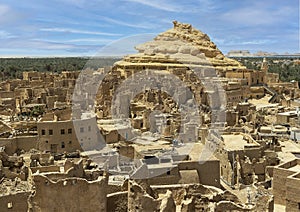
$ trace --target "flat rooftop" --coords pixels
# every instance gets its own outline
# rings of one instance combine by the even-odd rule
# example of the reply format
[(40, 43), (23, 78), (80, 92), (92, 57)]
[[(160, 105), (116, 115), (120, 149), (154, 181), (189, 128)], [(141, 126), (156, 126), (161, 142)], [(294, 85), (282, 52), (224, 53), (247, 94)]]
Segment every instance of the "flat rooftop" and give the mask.
[(187, 143), (182, 146), (176, 147), (176, 149), (179, 155), (189, 155), (189, 156), (191, 160), (189, 161), (198, 161), (203, 159), (204, 156), (205, 158), (205, 160), (209, 161), (218, 160), (213, 154), (213, 152), (210, 152), (210, 149), (206, 149), (205, 147), (206, 146), (201, 143)]
[(249, 99), (248, 102), (256, 106), (257, 111), (258, 110), (262, 108), (276, 108), (278, 107), (278, 103), (274, 103), (274, 104), (269, 103), (269, 99), (273, 96), (269, 95), (265, 95), (263, 98), (257, 99)]
[(154, 142), (145, 144), (134, 144), (132, 145), (135, 149), (138, 152), (144, 154), (148, 154), (146, 153), (152, 154), (163, 153), (169, 151), (171, 151), (172, 148), (171, 148), (170, 144), (166, 144), (165, 141), (158, 141)]
[(296, 172), (300, 172), (300, 165), (298, 164), (289, 168), (288, 169), (288, 170)]
[(116, 130), (124, 130), (130, 128), (130, 127), (129, 123), (123, 122), (122, 120), (118, 119), (112, 119), (108, 120), (104, 119), (99, 119), (101, 120), (97, 120), (97, 125), (103, 130), (108, 132)]
[(259, 147), (259, 144), (255, 142), (253, 143), (249, 142), (246, 140), (245, 140), (243, 135), (222, 135), (222, 136), (224, 140), (225, 148), (230, 151), (232, 151), (243, 150), (245, 146), (258, 147)]
[(288, 111), (286, 112), (278, 113), (278, 115), (287, 116), (297, 115), (297, 112), (295, 111)]

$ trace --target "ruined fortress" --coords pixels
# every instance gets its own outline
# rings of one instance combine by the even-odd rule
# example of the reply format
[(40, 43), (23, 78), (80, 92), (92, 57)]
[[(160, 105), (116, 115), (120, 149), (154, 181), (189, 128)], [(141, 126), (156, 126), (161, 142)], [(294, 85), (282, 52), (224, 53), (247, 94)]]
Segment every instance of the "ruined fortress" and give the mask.
[(300, 205), (300, 111), (300, 91), (297, 82), (280, 82), (278, 74), (268, 73), (268, 61), (263, 59), (259, 70), (248, 69), (235, 60), (225, 57), (208, 36), (190, 25), (173, 21), (173, 28), (158, 35), (153, 40), (136, 46), (137, 54), (127, 55), (112, 66), (93, 70), (88, 67), (80, 72), (45, 73), (37, 72), (23, 72), (23, 79), (0, 81), (0, 211), (165, 211), (300, 211)]

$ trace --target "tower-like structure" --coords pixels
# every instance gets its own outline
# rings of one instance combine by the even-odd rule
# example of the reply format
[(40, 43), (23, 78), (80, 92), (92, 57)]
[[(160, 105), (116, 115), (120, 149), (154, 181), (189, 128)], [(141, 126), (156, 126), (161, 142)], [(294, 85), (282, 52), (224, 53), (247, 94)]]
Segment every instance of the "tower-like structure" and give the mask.
[(268, 63), (266, 59), (267, 58), (263, 58), (262, 67), (261, 65), (261, 70), (265, 72), (266, 73), (267, 73), (269, 68)]

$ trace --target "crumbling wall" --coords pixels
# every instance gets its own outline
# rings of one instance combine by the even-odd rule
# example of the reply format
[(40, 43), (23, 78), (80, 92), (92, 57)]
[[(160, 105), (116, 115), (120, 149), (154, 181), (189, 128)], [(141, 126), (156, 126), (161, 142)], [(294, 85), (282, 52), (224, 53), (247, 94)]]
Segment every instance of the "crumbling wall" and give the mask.
[[(175, 185), (159, 185), (151, 186), (154, 192), (160, 196), (163, 194), (167, 193), (168, 190), (172, 191), (172, 195), (177, 206), (181, 206), (181, 211), (206, 211), (210, 210), (215, 209), (216, 204), (221, 201), (225, 201), (229, 204), (240, 203), (238, 197), (231, 193), (225, 190), (225, 192), (218, 188), (210, 186), (206, 186), (199, 184), (177, 184)], [(241, 206), (240, 204), (240, 208), (244, 208)]]
[(23, 150), (27, 152), (31, 149), (37, 148), (37, 146), (38, 136), (18, 136), (17, 138), (16, 136), (17, 149)]
[(220, 161), (218, 160), (210, 160), (203, 163), (199, 163), (197, 160), (196, 162), (184, 161), (179, 164), (178, 165), (179, 170), (197, 170), (200, 179), (200, 183), (205, 185), (209, 185), (217, 187), (220, 187)]
[(5, 146), (5, 152), (9, 155), (13, 155), (18, 150), (23, 150), (28, 151), (31, 149), (36, 148), (37, 144), (38, 137), (36, 136), (19, 136), (21, 137), (5, 138), (0, 138), (0, 146)]
[(140, 211), (151, 212), (158, 211), (159, 205), (160, 207), (160, 202), (157, 200), (153, 194), (151, 196), (151, 189), (143, 184), (139, 183), (138, 185), (135, 181), (129, 181), (128, 186), (128, 211), (131, 212)]
[(5, 147), (5, 151), (8, 155), (12, 155), (16, 152), (17, 148), (17, 145), (14, 138), (13, 139), (11, 138), (0, 138), (0, 146), (4, 146)]
[(112, 193), (107, 195), (107, 211), (110, 212), (127, 212), (128, 208), (127, 203), (128, 205), (128, 191), (122, 191), (124, 192), (120, 192)]
[(35, 194), (31, 198), (31, 200), (34, 211), (41, 211), (45, 212), (50, 211), (96, 211), (106, 211), (107, 207), (106, 202), (106, 194), (107, 178), (97, 178), (99, 179), (91, 182), (84, 179), (78, 178), (67, 178), (63, 180), (59, 180), (55, 182), (44, 176), (40, 175), (34, 175), (33, 180), (36, 190)]
[(230, 201), (222, 201), (218, 202), (216, 207), (215, 210), (216, 212), (231, 211), (240, 211), (238, 212), (247, 211), (252, 211), (249, 209), (245, 208), (242, 206)]
[(28, 210), (28, 203), (27, 201), (31, 192), (19, 192), (21, 193), (10, 194), (3, 196), (0, 195), (0, 211), (3, 212), (27, 212)]

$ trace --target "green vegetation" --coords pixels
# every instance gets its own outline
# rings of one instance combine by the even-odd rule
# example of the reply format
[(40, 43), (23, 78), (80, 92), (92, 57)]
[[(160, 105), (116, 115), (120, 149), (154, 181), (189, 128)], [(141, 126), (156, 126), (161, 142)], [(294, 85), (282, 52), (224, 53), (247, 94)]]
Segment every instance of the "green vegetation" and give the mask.
[[(65, 58), (61, 57), (55, 58), (0, 58), (0, 79), (4, 80), (14, 78), (22, 78), (22, 71), (29, 71), (48, 72), (59, 73), (63, 71), (76, 71), (81, 70), (86, 67), (96, 69), (107, 66), (112, 66), (114, 62), (120, 60), (120, 58), (104, 57), (100, 58), (68, 57)], [(292, 57), (269, 57), (267, 59), (269, 66), (269, 72), (279, 73), (281, 81), (291, 81), (293, 80), (300, 81), (300, 63), (298, 63), (300, 58)], [(260, 69), (263, 58), (259, 57), (254, 57), (248, 58), (234, 58), (243, 64), (250, 69)]]
[(35, 106), (30, 112), (30, 116), (33, 117), (31, 116), (37, 117), (41, 115), (43, 115), (44, 111), (44, 109), (43, 108), (39, 106)]
[(58, 58), (0, 58), (0, 79), (4, 80), (14, 78), (22, 78), (22, 72), (25, 71), (51, 72), (58, 73), (65, 71), (75, 71), (82, 70), (88, 62), (90, 68), (96, 69), (101, 67), (110, 66), (121, 58), (94, 58), (72, 57), (68, 57), (64, 58), (60, 57)]
[[(269, 57), (267, 59), (269, 66), (269, 72), (276, 73), (278, 73), (280, 77), (280, 80), (286, 82), (294, 80), (300, 82), (300, 58), (292, 57), (285, 57), (287, 58), (281, 57)], [(259, 58), (258, 57), (254, 58), (234, 58), (236, 59), (248, 68), (250, 69), (254, 69), (258, 70), (260, 69), (263, 58)]]

